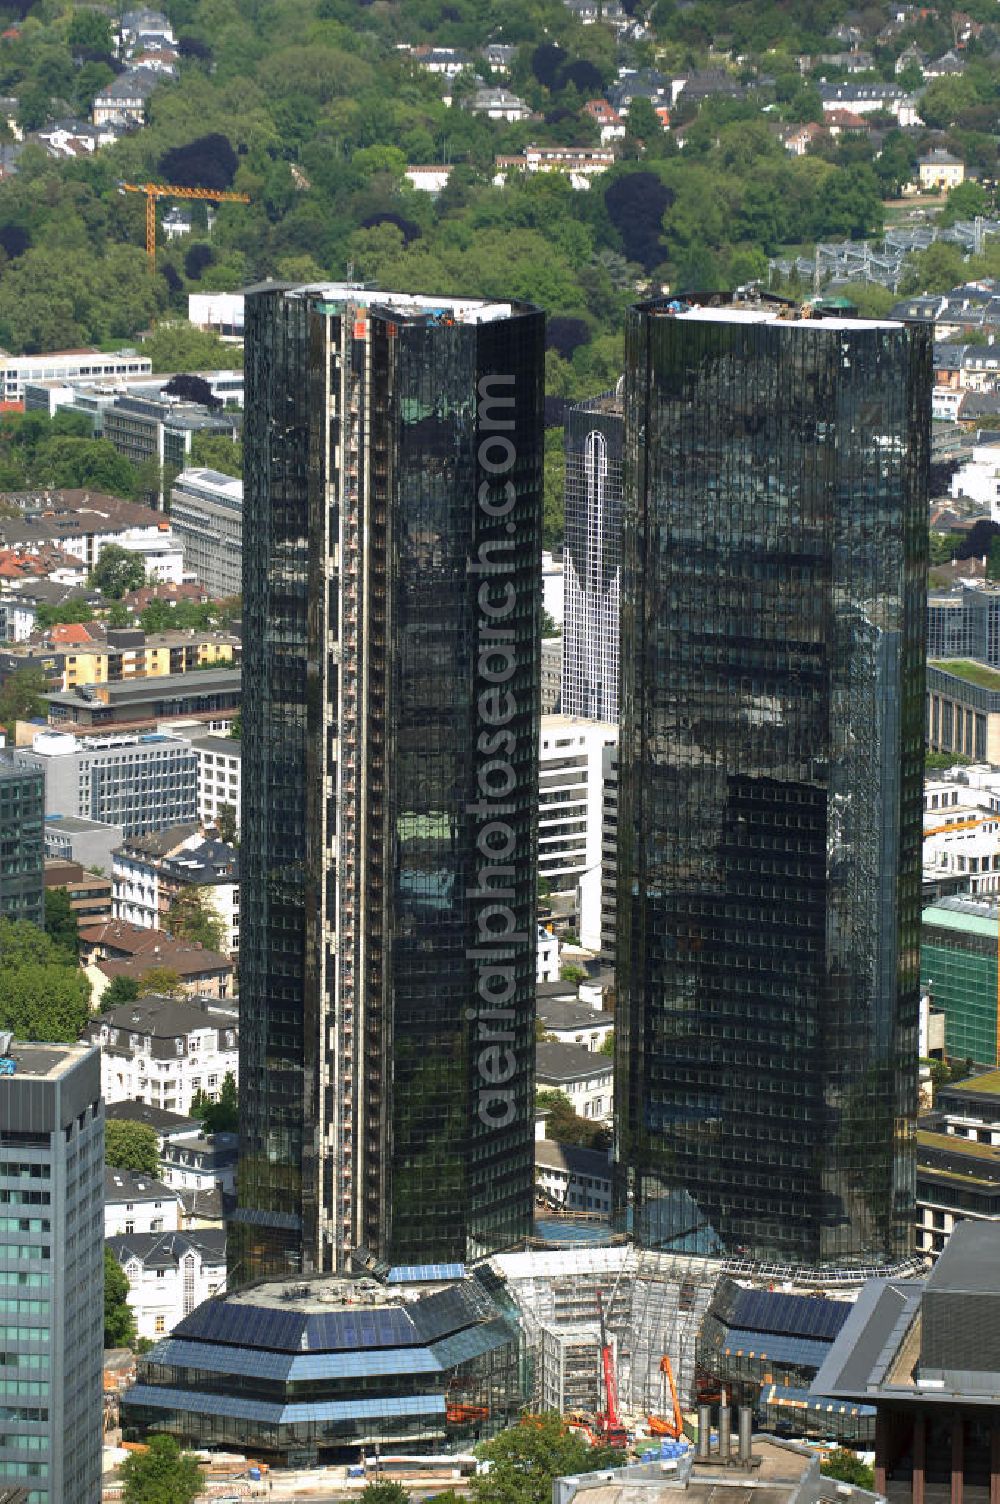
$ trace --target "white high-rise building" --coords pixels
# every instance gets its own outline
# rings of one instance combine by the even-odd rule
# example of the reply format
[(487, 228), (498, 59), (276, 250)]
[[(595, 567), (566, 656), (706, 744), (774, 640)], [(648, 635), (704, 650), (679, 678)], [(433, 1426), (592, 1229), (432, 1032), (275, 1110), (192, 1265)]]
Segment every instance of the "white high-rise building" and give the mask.
[(619, 603), (621, 560), (622, 471), (624, 422), (621, 397), (612, 391), (571, 408), (565, 424), (565, 523), (562, 711), (566, 714), (618, 724), (619, 632)]
[(577, 890), (578, 936), (583, 947), (597, 952), (601, 947), (602, 850), (605, 749), (617, 748), (618, 728), (614, 724), (565, 715), (550, 715), (541, 717), (539, 740), (539, 877), (547, 881), (553, 893)]

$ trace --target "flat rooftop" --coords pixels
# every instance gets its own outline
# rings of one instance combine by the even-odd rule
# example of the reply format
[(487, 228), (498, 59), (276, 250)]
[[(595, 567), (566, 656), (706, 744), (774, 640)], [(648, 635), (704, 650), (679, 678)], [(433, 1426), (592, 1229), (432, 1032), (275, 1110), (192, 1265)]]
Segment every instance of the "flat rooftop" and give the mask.
[(959, 659), (955, 660), (928, 660), (930, 666), (987, 690), (1000, 691), (1000, 672), (976, 661)]
[(409, 1271), (414, 1277), (403, 1282), (384, 1284), (370, 1276), (326, 1276), (302, 1280), (267, 1281), (227, 1295), (227, 1303), (270, 1308), (277, 1306), (299, 1314), (321, 1314), (337, 1308), (398, 1308), (422, 1295), (441, 1288), (443, 1283), (453, 1283), (465, 1272), (458, 1266), (441, 1266), (448, 1273), (441, 1277), (431, 1277), (432, 1265), (426, 1270), (415, 1268)]
[[(16, 1077), (55, 1080), (68, 1073), (97, 1047), (87, 1043), (57, 1044), (13, 1041), (8, 1055), (15, 1060), (17, 1068)], [(0, 1080), (0, 1091), (4, 1082)]]
[(340, 304), (349, 303), (357, 307), (390, 309), (398, 315), (412, 318), (438, 313), (450, 316), (457, 323), (485, 323), (509, 318), (526, 307), (509, 302), (494, 302), (482, 299), (463, 299), (446, 296), (424, 295), (362, 287), (348, 283), (324, 282), (287, 289), (294, 294), (315, 296), (320, 303)]
[(854, 332), (873, 329), (900, 330), (909, 326), (902, 321), (889, 319), (877, 320), (841, 316), (815, 311), (805, 302), (793, 303), (734, 295), (692, 294), (648, 302), (640, 305), (645, 312), (657, 317), (686, 319), (737, 324), (780, 324), (798, 327), (815, 327), (833, 331)]

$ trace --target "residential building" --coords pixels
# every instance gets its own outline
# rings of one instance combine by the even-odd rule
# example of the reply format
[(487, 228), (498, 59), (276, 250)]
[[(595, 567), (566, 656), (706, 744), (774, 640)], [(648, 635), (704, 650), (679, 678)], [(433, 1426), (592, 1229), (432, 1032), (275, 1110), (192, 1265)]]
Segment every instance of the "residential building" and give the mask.
[(182, 1205), (179, 1193), (147, 1174), (128, 1169), (107, 1168), (104, 1173), (104, 1237), (131, 1236), (177, 1230), (181, 1227)]
[(920, 1500), (995, 1498), (1000, 1488), (1000, 1446), (996, 1441), (996, 1408), (1000, 1382), (1000, 1303), (995, 1275), (1000, 1259), (1000, 1226), (966, 1220), (956, 1228), (927, 1279), (871, 1280), (866, 1284), (814, 1381), (811, 1392), (824, 1401), (861, 1401), (876, 1406), (875, 1489), (891, 1504), (920, 1504)]
[(581, 944), (589, 950), (600, 951), (604, 780), (605, 748), (617, 746), (618, 725), (568, 715), (542, 715), (539, 740), (539, 780), (538, 849), (539, 877), (547, 882), (552, 893), (567, 892), (575, 896), (576, 930)]
[(611, 141), (623, 139), (626, 133), (625, 121), (605, 98), (589, 100), (584, 106), (584, 111), (599, 125), (601, 144), (606, 145)]
[(222, 950), (237, 962), (239, 950), (240, 916), (239, 859), (238, 848), (184, 825), (128, 841), (115, 854), (113, 870), (115, 917), (149, 928), (171, 930), (174, 907), (185, 893), (194, 891), (220, 926)]
[(199, 1130), (186, 1133), (171, 1133), (166, 1139), (162, 1153), (162, 1166), (165, 1183), (184, 1192), (202, 1192), (219, 1191), (231, 1198), (235, 1194), (238, 1157), (238, 1137), (236, 1133), (222, 1132), (211, 1134)]
[(44, 783), (39, 769), (21, 766), (12, 752), (0, 752), (0, 917), (13, 920), (27, 920), (41, 926), (44, 922), (43, 843), (44, 809)]
[(166, 732), (185, 726), (198, 733), (229, 731), (241, 704), (241, 670), (237, 667), (226, 667), (99, 684), (47, 695), (50, 725), (78, 737), (84, 742), (116, 732), (120, 734)]
[(25, 383), (30, 381), (79, 378), (110, 378), (148, 374), (152, 371), (152, 360), (129, 348), (109, 353), (94, 349), (50, 352), (38, 355), (0, 355), (0, 396), (5, 403), (23, 402)]
[(225, 1286), (226, 1240), (224, 1230), (203, 1229), (195, 1231), (171, 1231), (124, 1234), (110, 1237), (107, 1244), (129, 1281), (128, 1303), (135, 1317), (138, 1337), (153, 1341), (172, 1332), (184, 1317)]
[(562, 1212), (589, 1213), (600, 1216), (611, 1216), (611, 1167), (608, 1153), (546, 1139), (535, 1142), (535, 1165), (536, 1187), (551, 1207)]
[(79, 864), (91, 872), (98, 868), (103, 874), (110, 874), (112, 863), (112, 852), (122, 841), (124, 833), (122, 826), (106, 822), (92, 820), (73, 815), (50, 813), (45, 816), (43, 835), (45, 857)]
[(1000, 440), (984, 436), (983, 441), (974, 445), (970, 458), (957, 468), (951, 479), (950, 493), (955, 499), (965, 497), (974, 502), (994, 521), (1000, 520)]
[(227, 1292), (195, 1308), (140, 1362), (136, 1385), (123, 1397), (122, 1420), (126, 1440), (167, 1431), (186, 1444), (229, 1448), (279, 1464), (302, 1465), (357, 1455), (357, 1448), (455, 1451), (516, 1422), (526, 1397), (520, 1380), (520, 1330), (508, 1302), (499, 1303), (487, 1272), (468, 1275), (461, 1264), (388, 1269), (372, 1260), (375, 1272), (347, 1278), (259, 1284), (245, 1291)]
[(536, 968), (536, 983), (542, 984), (556, 981), (559, 976), (559, 955), (560, 949), (559, 940), (550, 927), (540, 924), (537, 928)]
[(201, 582), (215, 598), (238, 596), (242, 590), (242, 481), (210, 469), (184, 469), (177, 477), (171, 489), (171, 525), (183, 551), (184, 568)]
[(412, 164), (407, 166), (405, 173), (406, 178), (413, 188), (436, 196), (446, 187), (453, 171), (453, 164), (440, 163), (442, 164)]
[(198, 760), (197, 818), (204, 828), (217, 824), (224, 811), (230, 811), (238, 833), (240, 825), (242, 793), (241, 778), (242, 754), (242, 738), (218, 735), (188, 738)]
[(617, 156), (616, 150), (610, 146), (594, 147), (579, 147), (527, 145), (521, 154), (495, 157), (494, 185), (503, 187), (511, 173), (559, 172), (567, 175), (574, 190), (587, 190), (591, 185), (592, 178), (605, 172), (614, 166)]
[(918, 159), (918, 174), (920, 189), (938, 189), (946, 192), (964, 182), (965, 170), (963, 161), (943, 149), (935, 149)]
[(923, 911), (920, 938), (921, 983), (945, 1018), (945, 1056), (960, 1061), (971, 1060), (979, 1066), (991, 1068), (1000, 1064), (997, 1033), (997, 1000), (998, 904), (996, 898), (955, 896), (941, 898)]
[(555, 1090), (567, 1096), (578, 1116), (601, 1122), (611, 1122), (614, 1092), (614, 1063), (611, 1058), (582, 1045), (542, 1042), (536, 1045), (535, 1079), (538, 1091)]
[(927, 746), (931, 752), (952, 753), (996, 766), (1000, 763), (1000, 671), (975, 661), (949, 659), (929, 662), (926, 672), (926, 696)]
[(156, 76), (147, 70), (134, 68), (117, 75), (101, 88), (94, 98), (92, 108), (92, 119), (95, 127), (108, 124), (141, 126), (145, 123), (148, 101), (157, 83)]
[(14, 1075), (5, 1075), (0, 1093), (0, 1202), (4, 1209), (0, 1262), (0, 1315), (3, 1321), (3, 1377), (0, 1381), (4, 1420), (0, 1443), (0, 1482), (25, 1486), (32, 1504), (100, 1504), (103, 1330), (102, 1288), (104, 1131), (98, 1051), (81, 1044), (11, 1044), (9, 1035), (0, 1036), (0, 1053), (14, 1064)]
[(176, 972), (182, 992), (189, 997), (216, 999), (227, 997), (232, 990), (233, 966), (229, 958), (201, 946), (176, 939), (164, 933), (113, 920), (99, 925), (81, 927), (80, 935), (81, 961), (91, 982), (94, 999), (100, 999), (109, 982), (120, 975), (140, 982), (151, 972)]
[(492, 120), (502, 120), (512, 123), (528, 119), (531, 115), (531, 110), (524, 100), (505, 88), (484, 85), (477, 88), (465, 103), (465, 107), (474, 113), (481, 114)]
[(566, 714), (618, 725), (619, 634), (622, 520), (622, 476), (624, 428), (621, 394), (609, 392), (570, 408), (565, 421), (565, 517), (562, 709)]
[(44, 857), (43, 884), (46, 891), (57, 889), (64, 891), (67, 895), (71, 912), (76, 915), (78, 923), (98, 922), (112, 917), (112, 884), (110, 878), (86, 871), (80, 863), (57, 858)]
[(616, 1018), (618, 1120), (616, 1218), (645, 1246), (672, 1248), (696, 1223), (709, 1250), (785, 1266), (893, 1265), (912, 1247), (919, 982), (918, 970), (925, 612), (925, 537), (931, 341), (925, 326), (805, 317), (779, 300), (721, 295), (639, 305), (627, 316), (626, 453), (633, 446), (622, 594)]
[[(531, 1100), (534, 1014), (540, 590), (543, 318), (529, 305), (394, 294), (336, 286), (260, 290), (247, 297), (246, 559), (243, 620), (247, 647), (241, 864), (242, 904), (255, 920), (241, 935), (241, 1201), (231, 1233), (238, 1278), (342, 1267), (362, 1244), (385, 1260), (460, 1259), (514, 1243), (530, 1229), (532, 1205)], [(503, 867), (503, 974), (482, 953), (501, 941), (490, 893), (502, 856), (494, 800), (502, 803), (506, 850), (519, 852), (512, 875)], [(483, 1041), (502, 997), (502, 1042)], [(482, 1001), (475, 1032), (465, 1010), (478, 989)]]
[(197, 758), (184, 740), (163, 734), (133, 735), (94, 735), (84, 740), (56, 729), (35, 733), (30, 750), (19, 750), (16, 755), (22, 766), (41, 769), (45, 779), (45, 813), (77, 816), (120, 825), (128, 838), (194, 819), (197, 800)]
[(549, 1040), (557, 1043), (579, 1045), (591, 1052), (600, 1052), (614, 1031), (614, 1016), (574, 997), (569, 1000), (559, 997), (539, 997), (537, 1001), (537, 1014), (539, 1022)]
[(238, 1012), (196, 1000), (177, 1001), (157, 996), (148, 996), (92, 1017), (87, 1027), (89, 1042), (100, 1046), (102, 1093), (108, 1105), (127, 1100), (138, 1101), (167, 1112), (190, 1116), (193, 1100), (200, 1094), (217, 1100), (227, 1073), (238, 1079)]
[(877, 83), (846, 83), (820, 84), (819, 89), (824, 115), (834, 109), (845, 109), (859, 116), (875, 113), (886, 113), (895, 117), (900, 128), (921, 124), (916, 101), (897, 84)]
[(142, 556), (147, 574), (180, 583), (182, 568), (182, 553), (172, 534), (169, 519), (145, 506), (88, 490), (68, 489), (25, 493), (7, 493), (7, 499), (17, 505), (24, 515), (16, 519), (0, 518), (0, 542), (9, 546), (34, 547), (55, 546), (68, 555), (79, 560), (89, 572), (95, 567), (104, 548), (112, 544)]

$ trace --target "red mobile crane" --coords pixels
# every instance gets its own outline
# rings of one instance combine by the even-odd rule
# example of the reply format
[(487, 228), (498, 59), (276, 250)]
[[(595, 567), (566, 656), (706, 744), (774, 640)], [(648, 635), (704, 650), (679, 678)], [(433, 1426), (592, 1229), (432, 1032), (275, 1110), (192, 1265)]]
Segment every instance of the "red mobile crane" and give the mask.
[(601, 1357), (605, 1395), (605, 1409), (596, 1418), (598, 1440), (609, 1447), (624, 1448), (628, 1446), (628, 1436), (619, 1412), (617, 1381), (612, 1350), (607, 1333), (601, 1292), (597, 1290), (597, 1300), (600, 1323)]

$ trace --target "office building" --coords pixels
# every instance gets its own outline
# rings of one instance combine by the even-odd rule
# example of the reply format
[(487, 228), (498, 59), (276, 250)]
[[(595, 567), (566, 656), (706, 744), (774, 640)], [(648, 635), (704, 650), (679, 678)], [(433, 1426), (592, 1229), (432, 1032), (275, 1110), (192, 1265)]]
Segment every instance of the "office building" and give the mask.
[(80, 863), (47, 857), (44, 861), (43, 882), (46, 891), (58, 889), (67, 895), (71, 912), (76, 915), (78, 924), (97, 923), (112, 917), (112, 900), (113, 890), (110, 878), (86, 871)]
[(945, 896), (923, 910), (920, 938), (921, 984), (945, 1018), (945, 1054), (949, 1058), (991, 1068), (999, 1065), (997, 1023), (998, 978), (997, 974), (999, 910), (995, 897)]
[(88, 739), (93, 733), (155, 731), (166, 721), (190, 721), (198, 732), (229, 731), (241, 703), (241, 670), (237, 667), (207, 668), (195, 665), (200, 671), (173, 672), (151, 679), (130, 679), (123, 682), (89, 685), (47, 695), (50, 724)]
[(709, 1251), (787, 1266), (878, 1267), (907, 1257), (913, 1244), (925, 612), (925, 552), (931, 338), (922, 326), (799, 316), (788, 304), (711, 295), (699, 302), (653, 302), (630, 311), (626, 347), (626, 496), (619, 802), (616, 1041), (619, 1049), (616, 1217), (646, 1246), (673, 1247), (696, 1228)]
[(45, 857), (79, 864), (92, 871), (97, 870), (110, 875), (113, 850), (121, 844), (124, 832), (121, 826), (101, 821), (95, 821), (73, 815), (50, 813), (45, 818), (43, 837)]
[(212, 597), (223, 598), (239, 595), (242, 589), (242, 481), (210, 469), (189, 468), (180, 472), (171, 489), (171, 526), (183, 550), (184, 569), (206, 587)]
[(250, 917), (241, 934), (241, 1188), (230, 1248), (231, 1279), (346, 1267), (351, 1250), (365, 1245), (386, 1261), (464, 1260), (523, 1238), (531, 1223), (540, 590), (542, 314), (526, 305), (425, 298), (329, 286), (258, 290), (247, 298), (244, 621), (247, 650), (243, 717), (242, 906)]
[[(166, 1431), (187, 1445), (229, 1448), (297, 1467), (345, 1457), (346, 1449), (400, 1447), (408, 1451), (456, 1451), (517, 1421), (523, 1402), (518, 1324), (508, 1301), (495, 1298), (500, 1282), (486, 1270), (470, 1276), (461, 1265), (377, 1267), (377, 1276), (258, 1284), (248, 1290), (216, 1296), (182, 1317), (172, 1334), (140, 1360), (136, 1384), (123, 1397), (122, 1422), (126, 1440)], [(248, 299), (248, 322), (252, 339), (253, 313)]]
[(947, 659), (928, 663), (926, 674), (926, 734), (928, 751), (941, 753), (954, 753), (980, 763), (1000, 764), (1000, 671), (970, 660)]
[(13, 920), (28, 920), (41, 926), (44, 922), (44, 900), (43, 867), (44, 783), (39, 770), (22, 766), (9, 751), (0, 754), (0, 916)]
[(228, 814), (235, 823), (235, 830), (239, 830), (242, 798), (241, 787), (242, 755), (242, 739), (238, 737), (207, 735), (188, 738), (198, 760), (198, 803), (197, 818), (203, 826), (213, 825)]
[(4, 1423), (0, 1438), (0, 1483), (26, 1487), (30, 1504), (99, 1504), (101, 1497), (101, 1455), (103, 1304), (93, 1296), (103, 1282), (103, 1209), (104, 1123), (98, 1050), (81, 1044), (9, 1044), (5, 1035), (0, 1044), (15, 1073), (0, 1076), (0, 1200), (3, 1210), (0, 1250), (0, 1312), (3, 1360), (0, 1394)]
[(603, 761), (602, 867), (601, 876), (601, 921), (600, 952), (602, 961), (613, 963), (615, 955), (617, 920), (618, 785), (618, 770), (619, 748), (617, 744), (604, 748)]
[(964, 582), (952, 590), (931, 592), (928, 597), (927, 653), (930, 660), (973, 659), (994, 668), (1000, 667), (1000, 585), (990, 580)]
[(95, 349), (58, 352), (36, 355), (0, 355), (0, 381), (2, 385), (2, 401), (14, 404), (23, 400), (25, 384), (31, 381), (80, 378), (117, 378), (151, 373), (151, 359), (128, 349), (106, 354)]
[(21, 766), (41, 769), (45, 778), (45, 808), (48, 815), (76, 816), (121, 826), (126, 837), (137, 836), (165, 827), (192, 821), (197, 807), (197, 758), (186, 741), (163, 734), (129, 735), (95, 735), (83, 740), (61, 730), (41, 731), (34, 736), (31, 749), (16, 753)]
[(610, 392), (571, 408), (565, 422), (565, 532), (562, 709), (566, 714), (617, 724), (619, 717), (619, 629), (624, 421), (620, 392)]
[(990, 1223), (966, 1221), (957, 1227), (926, 1280), (872, 1280), (865, 1286), (811, 1386), (824, 1401), (861, 1400), (876, 1407), (875, 1489), (892, 1504), (932, 1504), (936, 1500), (987, 1501), (1000, 1495), (1000, 1428), (997, 1424), (997, 1396), (1000, 1391), (1000, 1291), (996, 1280), (1000, 1259), (1000, 1228)]
[(604, 775), (605, 749), (617, 747), (618, 726), (568, 715), (542, 716), (539, 743), (539, 879), (547, 882), (551, 893), (572, 893), (575, 911), (574, 927), (581, 945), (596, 952), (600, 949)]

